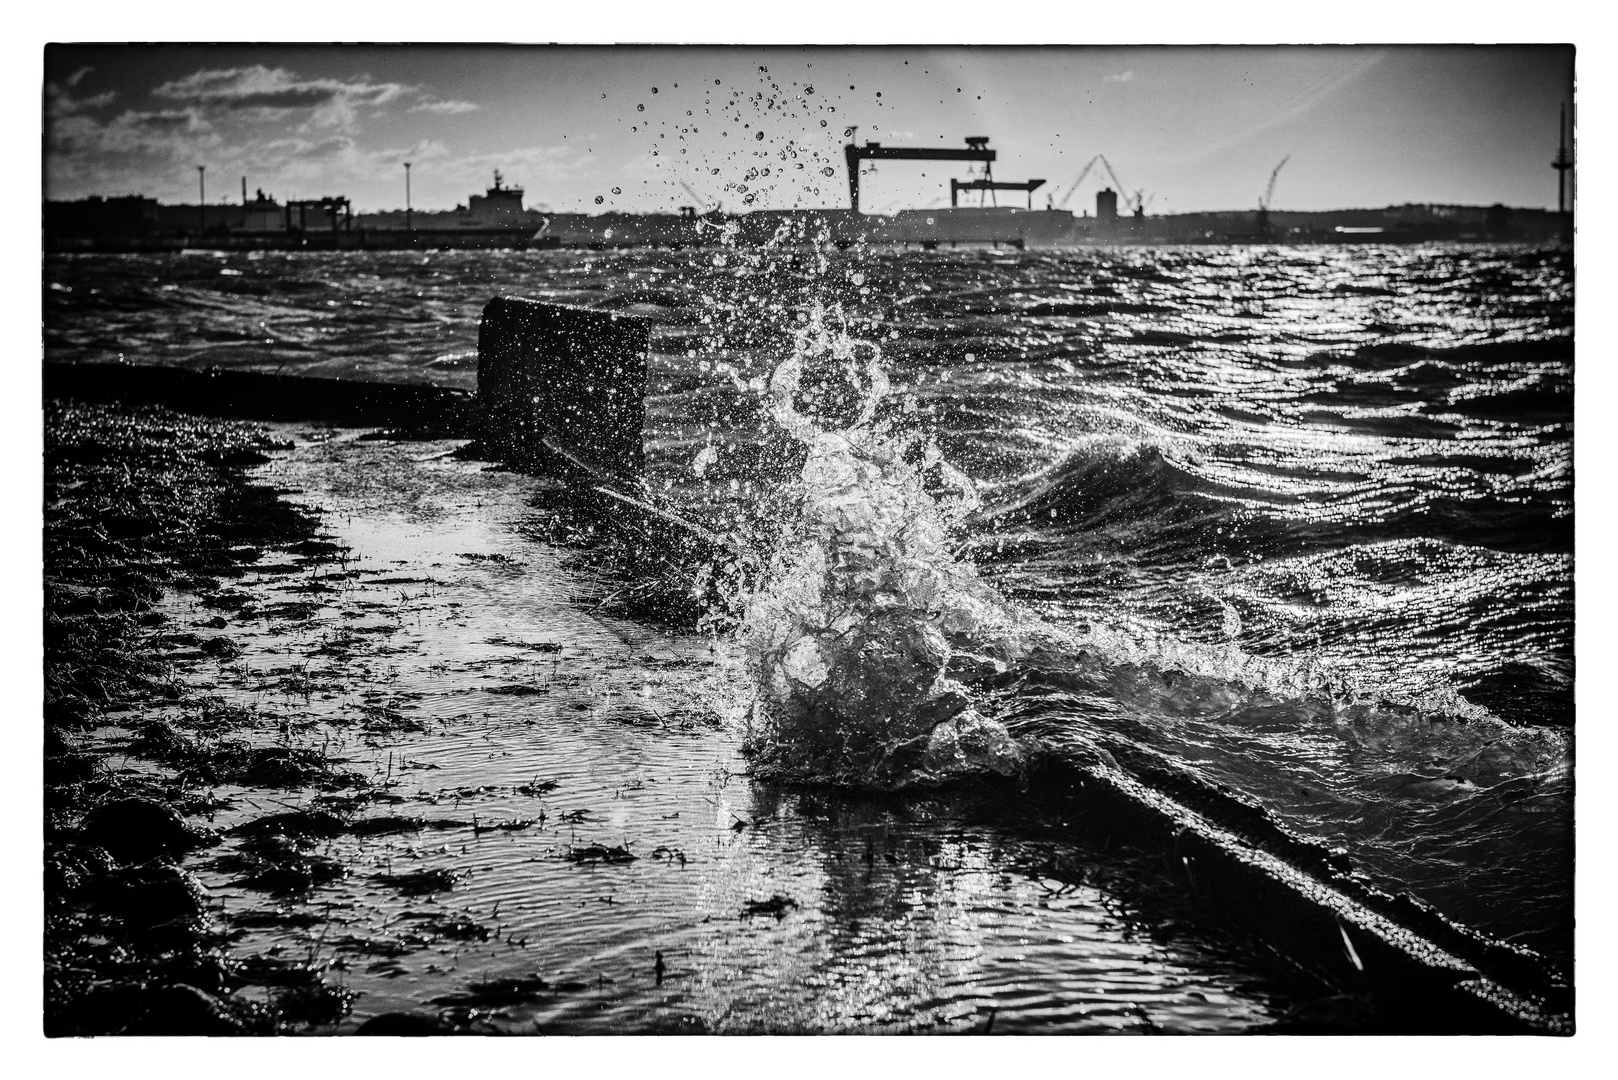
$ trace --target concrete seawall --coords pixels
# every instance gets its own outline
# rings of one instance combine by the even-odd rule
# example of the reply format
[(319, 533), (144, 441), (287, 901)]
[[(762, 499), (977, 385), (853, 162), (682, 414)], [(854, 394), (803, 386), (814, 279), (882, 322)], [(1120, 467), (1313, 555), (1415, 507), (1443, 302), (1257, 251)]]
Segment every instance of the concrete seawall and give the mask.
[(485, 306), (479, 331), (478, 412), (482, 442), (487, 451), (511, 464), (554, 472), (578, 472), (637, 483), (644, 471), (643, 435), (651, 322), (641, 317), (510, 297), (496, 297)]

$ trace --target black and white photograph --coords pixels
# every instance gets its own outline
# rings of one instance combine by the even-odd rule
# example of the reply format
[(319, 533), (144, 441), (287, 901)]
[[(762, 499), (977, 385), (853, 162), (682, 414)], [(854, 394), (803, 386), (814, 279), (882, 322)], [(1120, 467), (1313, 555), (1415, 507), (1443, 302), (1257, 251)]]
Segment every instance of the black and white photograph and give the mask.
[(134, 1036), (1113, 1035), (1575, 1035), (1574, 289), (1583, 53), (1548, 21), (1539, 44), (1400, 42), (1397, 24), (1316, 44), (1035, 44), (973, 44), (973, 22), (926, 27), (964, 44), (741, 44), (710, 25), (697, 44), (558, 43), (464, 10), (485, 43), (408, 43), (413, 24), (378, 22), (364, 43), (272, 43), (292, 29), (266, 10), (255, 42), (53, 39), (36, 47), (41, 112), (40, 411), (19, 391), (42, 471), (41, 552), (42, 713), (18, 707), (25, 743), (43, 741), (40, 834), (18, 837), (21, 862), (42, 858), (42, 937), (42, 1011), (26, 1024), (47, 1045)]

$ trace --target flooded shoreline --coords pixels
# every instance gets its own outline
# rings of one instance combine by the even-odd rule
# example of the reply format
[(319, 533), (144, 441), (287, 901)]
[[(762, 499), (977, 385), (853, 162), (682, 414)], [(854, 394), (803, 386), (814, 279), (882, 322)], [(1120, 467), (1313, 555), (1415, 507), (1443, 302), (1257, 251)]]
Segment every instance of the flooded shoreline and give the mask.
[[(174, 863), (207, 890), (194, 918), (216, 940), (217, 1000), (260, 1012), (314, 998), (325, 1008), (282, 1015), (288, 1030), (342, 1033), (389, 1012), (466, 1031), (977, 1031), (993, 1012), (995, 1031), (1241, 1031), (1272, 1024), (1298, 1003), (1297, 989), (1251, 968), (1228, 942), (1140, 911), (1128, 860), (1099, 860), (997, 808), (1011, 795), (983, 787), (889, 799), (752, 782), (733, 734), (704, 709), (714, 671), (709, 640), (613, 618), (599, 610), (613, 590), (570, 551), (546, 540), (548, 513), (531, 505), (543, 482), (456, 458), (455, 443), (373, 441), (359, 431), (286, 424), (271, 434), (284, 448), (250, 474), (316, 515), (323, 530), (302, 562), (270, 547), (238, 577), (178, 584), (150, 606), (179, 697), (112, 712), (84, 736), (84, 754), (104, 754), (111, 785), (134, 778), (178, 796), (187, 823), (215, 837)], [(223, 767), (227, 741), (280, 767), (254, 776)]]

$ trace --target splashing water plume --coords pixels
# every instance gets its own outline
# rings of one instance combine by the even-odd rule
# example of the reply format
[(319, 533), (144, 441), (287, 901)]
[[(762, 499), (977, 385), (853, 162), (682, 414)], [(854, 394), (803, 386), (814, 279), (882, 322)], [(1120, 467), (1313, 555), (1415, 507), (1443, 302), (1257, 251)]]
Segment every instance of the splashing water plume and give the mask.
[[(794, 336), (793, 353), (776, 368), (768, 387), (778, 426), (805, 446), (808, 454), (768, 567), (745, 601), (741, 635), (757, 694), (747, 747), (765, 767), (820, 779), (897, 787), (982, 770), (1015, 773), (1022, 757), (1004, 726), (977, 713), (969, 690), (949, 674), (963, 643), (997, 640), (1009, 646), (1014, 618), (999, 596), (951, 552), (950, 530), (973, 506), (971, 484), (944, 464), (935, 444), (921, 449), (875, 418), (888, 386), (877, 344), (852, 339), (835, 321), (841, 314), (817, 304)], [(938, 502), (927, 491), (929, 475), (955, 489), (955, 496)]]

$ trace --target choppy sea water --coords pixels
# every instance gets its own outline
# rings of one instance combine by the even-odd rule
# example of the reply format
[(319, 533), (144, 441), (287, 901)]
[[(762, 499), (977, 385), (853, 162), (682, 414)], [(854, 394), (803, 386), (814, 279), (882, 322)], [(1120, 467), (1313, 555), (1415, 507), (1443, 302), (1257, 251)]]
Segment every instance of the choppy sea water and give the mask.
[(46, 358), (251, 367), (473, 386), (478, 312), (501, 292), (635, 311), (660, 318), (647, 436), (652, 486), (718, 523), (756, 498), (753, 448), (770, 436), (769, 382), (814, 303), (837, 309), (840, 334), (880, 346), (893, 422), (934, 439), (943, 459), (969, 478), (982, 505), (959, 523), (959, 555), (984, 582), (1070, 645), (1022, 655), (975, 704), (989, 716), (1105, 732), (1164, 752), (1265, 806), (1296, 831), (1345, 847), (1365, 870), (1468, 923), (1567, 961), (1571, 952), (1573, 587), (1571, 252), (1501, 245), (986, 252), (360, 253), (49, 257), (45, 264)]

